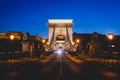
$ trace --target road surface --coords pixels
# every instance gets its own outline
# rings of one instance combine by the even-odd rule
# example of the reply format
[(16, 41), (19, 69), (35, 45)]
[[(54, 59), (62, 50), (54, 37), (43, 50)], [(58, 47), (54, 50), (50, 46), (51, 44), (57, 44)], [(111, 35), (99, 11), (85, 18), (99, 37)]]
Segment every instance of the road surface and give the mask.
[(68, 53), (64, 53), (62, 54), (56, 54), (44, 57), (43, 59), (39, 59), (35, 61), (28, 63), (17, 64), (5, 65), (4, 68), (0, 68), (0, 80), (120, 80), (120, 71), (113, 68), (109, 66), (103, 64), (91, 62), (86, 61), (79, 58), (73, 57), (67, 54)]

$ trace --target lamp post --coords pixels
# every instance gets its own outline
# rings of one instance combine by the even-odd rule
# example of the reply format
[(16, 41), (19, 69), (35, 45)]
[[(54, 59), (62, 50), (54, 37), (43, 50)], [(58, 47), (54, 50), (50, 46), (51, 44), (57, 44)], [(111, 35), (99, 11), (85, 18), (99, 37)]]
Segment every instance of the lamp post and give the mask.
[(49, 51), (49, 45), (50, 43), (46, 41), (45, 44), (45, 51)]
[(109, 51), (111, 54), (114, 46), (113, 44), (114, 34), (110, 33), (108, 35), (109, 42), (108, 40), (109, 44)]
[(15, 37), (14, 35), (10, 35), (9, 38), (10, 36), (11, 44), (12, 52), (14, 52), (14, 48), (13, 43), (14, 45), (13, 41)]
[(42, 40), (43, 46), (45, 49), (45, 43), (46, 43), (45, 39)]
[(72, 50), (75, 51), (76, 51), (75, 44), (75, 42), (73, 42), (72, 45)]
[(81, 39), (76, 39), (76, 41), (75, 41), (77, 48), (79, 46), (80, 40)]
[(76, 48), (79, 53), (80, 50), (80, 39), (76, 39), (75, 42)]
[(43, 48), (45, 51), (46, 44), (46, 40), (44, 39), (42, 39)]

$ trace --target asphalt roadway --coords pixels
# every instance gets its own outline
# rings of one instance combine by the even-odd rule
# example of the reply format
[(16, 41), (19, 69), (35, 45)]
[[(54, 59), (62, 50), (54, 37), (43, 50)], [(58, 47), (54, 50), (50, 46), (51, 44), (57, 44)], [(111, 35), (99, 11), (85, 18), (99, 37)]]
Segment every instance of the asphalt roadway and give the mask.
[(0, 80), (120, 80), (120, 70), (103, 64), (92, 62), (86, 61), (82, 59), (74, 57), (71, 56), (66, 53), (62, 53), (64, 54), (55, 54), (47, 56), (42, 59), (38, 59), (38, 60), (27, 63), (18, 64), (6, 65), (2, 68), (0, 66)]

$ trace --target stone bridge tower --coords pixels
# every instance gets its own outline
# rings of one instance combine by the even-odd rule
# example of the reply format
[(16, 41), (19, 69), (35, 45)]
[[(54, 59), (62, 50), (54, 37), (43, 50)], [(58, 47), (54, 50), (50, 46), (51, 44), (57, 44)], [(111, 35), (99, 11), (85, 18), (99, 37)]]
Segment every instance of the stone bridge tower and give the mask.
[(72, 32), (73, 20), (71, 19), (50, 19), (48, 20), (49, 32), (49, 41), (48, 42), (50, 46), (51, 51), (52, 50), (56, 50), (60, 48), (64, 50), (71, 50), (72, 48), (73, 39), (72, 36)]

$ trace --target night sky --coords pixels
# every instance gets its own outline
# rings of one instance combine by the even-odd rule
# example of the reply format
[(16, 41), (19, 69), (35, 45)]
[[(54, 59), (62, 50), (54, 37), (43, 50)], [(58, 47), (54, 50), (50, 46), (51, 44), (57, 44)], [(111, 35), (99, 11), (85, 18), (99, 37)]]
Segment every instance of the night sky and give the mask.
[(73, 19), (74, 21), (73, 32), (84, 33), (90, 33), (97, 32), (103, 34), (113, 33), (117, 35), (120, 35), (120, 0), (0, 0), (0, 33), (3, 33), (9, 31), (13, 31), (28, 32), (32, 35), (38, 35), (42, 37), (48, 37), (48, 27), (47, 25), (48, 19)]

